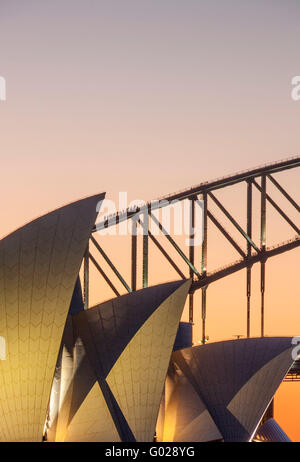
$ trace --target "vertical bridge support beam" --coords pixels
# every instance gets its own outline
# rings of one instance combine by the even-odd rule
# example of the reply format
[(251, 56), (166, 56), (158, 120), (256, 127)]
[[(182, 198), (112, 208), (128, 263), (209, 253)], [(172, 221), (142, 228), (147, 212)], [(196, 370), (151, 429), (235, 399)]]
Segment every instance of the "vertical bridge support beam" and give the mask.
[(266, 244), (266, 175), (262, 175), (261, 180), (261, 249), (264, 253), (265, 250)]
[(265, 261), (262, 261), (261, 264), (261, 337), (264, 337), (264, 301), (265, 283)]
[[(205, 277), (207, 272), (207, 194), (205, 191), (203, 194), (203, 235), (202, 250), (201, 273), (202, 276)], [(202, 344), (205, 344), (206, 338), (206, 294), (207, 286), (202, 288)]]
[(144, 288), (148, 287), (148, 249), (149, 245), (148, 244), (149, 224), (149, 219), (148, 214), (146, 211), (144, 215), (143, 232), (143, 258), (142, 279), (142, 287)]
[(131, 248), (131, 283), (132, 291), (136, 291), (137, 283), (137, 224), (135, 220), (132, 220), (132, 227)]
[(205, 344), (206, 342), (206, 296), (207, 286), (204, 286), (202, 289), (202, 344)]
[[(250, 179), (247, 183), (247, 232), (248, 236), (252, 239), (252, 183)], [(250, 312), (251, 308), (250, 304), (251, 294), (251, 266), (247, 266), (247, 338), (251, 337), (250, 336), (250, 325), (251, 319)], [(251, 246), (248, 240), (247, 243), (247, 258), (251, 257)]]
[(249, 266), (246, 271), (247, 271), (247, 314), (247, 338), (251, 337), (250, 336), (250, 331), (251, 313), (251, 306), (250, 302), (251, 298), (251, 266)]
[[(261, 252), (264, 253), (266, 246), (266, 175), (264, 174), (261, 178)], [(261, 337), (264, 337), (264, 304), (265, 282), (265, 260), (261, 260), (261, 282), (260, 286), (261, 292)]]
[(84, 292), (83, 290), (84, 296), (84, 310), (87, 310), (89, 307), (89, 245), (88, 243), (86, 251), (84, 255), (84, 270), (83, 268), (84, 274)]
[[(195, 250), (193, 241), (195, 236), (194, 230), (195, 224), (195, 201), (193, 197), (190, 201), (190, 232), (189, 253), (189, 259), (193, 266), (194, 266), (194, 250)], [(194, 293), (190, 293), (189, 296), (189, 322), (193, 324), (193, 316), (194, 306), (193, 308), (194, 300)], [(193, 280), (194, 273), (191, 267), (189, 269), (189, 275)]]

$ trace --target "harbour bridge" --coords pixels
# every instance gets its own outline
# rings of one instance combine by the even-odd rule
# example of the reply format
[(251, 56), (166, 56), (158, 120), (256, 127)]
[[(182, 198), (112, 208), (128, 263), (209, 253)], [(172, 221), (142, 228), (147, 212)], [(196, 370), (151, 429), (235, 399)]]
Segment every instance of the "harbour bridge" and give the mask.
[[(260, 324), (261, 336), (265, 336), (265, 285), (267, 260), (275, 256), (292, 250), (300, 245), (299, 199), (287, 191), (280, 181), (280, 173), (300, 167), (300, 155), (290, 158), (233, 174), (228, 176), (205, 182), (178, 192), (164, 196), (155, 201), (155, 209), (170, 207), (176, 202), (188, 201), (189, 222), (191, 226), (191, 243), (195, 233), (195, 220), (196, 210), (201, 200), (202, 214), (202, 235), (201, 254), (199, 259), (195, 260), (195, 245), (189, 245), (186, 252), (176, 241), (176, 237), (166, 228), (153, 211), (153, 200), (140, 207), (129, 208), (104, 217), (94, 227), (84, 259), (83, 270), (83, 291), (85, 308), (89, 308), (90, 274), (90, 265), (93, 265), (116, 296), (121, 295), (115, 283), (119, 282), (128, 293), (148, 286), (148, 277), (151, 270), (149, 260), (150, 240), (159, 251), (161, 259), (165, 259), (181, 279), (192, 278), (192, 283), (189, 295), (189, 322), (194, 323), (194, 295), (197, 290), (201, 291), (202, 344), (206, 342), (206, 310), (207, 288), (216, 281), (242, 270), (246, 271), (245, 297), (246, 326), (247, 338), (251, 333), (251, 274), (253, 265), (260, 264)], [(132, 231), (130, 241), (130, 283), (117, 267), (103, 247), (100, 237), (96, 232), (112, 227), (119, 227), (124, 220), (131, 222)], [(232, 261), (225, 266), (208, 271), (208, 244), (211, 240), (208, 224), (209, 220), (239, 255), (240, 259)], [(216, 190), (222, 193), (224, 189), (242, 183), (246, 189), (246, 198), (244, 206), (246, 217), (246, 226), (241, 226), (240, 217), (230, 211), (216, 195)], [(294, 237), (267, 247), (266, 238), (268, 232), (267, 205), (276, 211), (281, 218), (290, 228)], [(281, 201), (276, 200), (270, 193), (269, 185), (276, 189), (280, 197), (284, 198), (296, 213), (298, 223), (282, 208)], [(168, 247), (172, 247), (177, 257), (172, 256), (162, 241), (149, 230), (151, 221), (158, 227)], [(300, 362), (296, 361), (286, 380), (300, 381)], [(237, 240), (214, 212), (213, 207), (219, 211), (224, 218), (240, 236), (242, 240)], [(254, 213), (259, 214), (259, 239), (254, 240)], [(256, 206), (253, 199), (254, 189), (259, 193), (259, 202)], [(110, 269), (113, 277), (108, 276), (103, 267), (103, 261)], [(142, 251), (140, 257), (137, 251), (138, 239), (142, 240), (141, 245)], [(140, 237), (137, 232), (138, 227), (143, 228)], [(141, 274), (137, 273), (141, 268)]]

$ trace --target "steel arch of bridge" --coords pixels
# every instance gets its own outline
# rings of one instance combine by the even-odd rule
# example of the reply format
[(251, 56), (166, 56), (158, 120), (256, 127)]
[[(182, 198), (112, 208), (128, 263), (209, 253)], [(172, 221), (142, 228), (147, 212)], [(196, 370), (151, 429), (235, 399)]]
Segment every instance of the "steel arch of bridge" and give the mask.
[[(189, 321), (193, 323), (194, 303), (194, 292), (200, 289), (202, 293), (202, 343), (206, 341), (206, 293), (208, 285), (239, 270), (246, 269), (247, 319), (247, 337), (250, 336), (251, 271), (253, 264), (260, 263), (261, 319), (261, 336), (264, 336), (264, 305), (265, 283), (265, 265), (267, 260), (272, 257), (296, 248), (300, 245), (300, 231), (299, 227), (267, 192), (267, 185), (270, 181), (299, 214), (300, 207), (296, 199), (287, 192), (273, 175), (280, 172), (299, 167), (300, 163), (300, 155), (291, 158), (234, 174), (229, 176), (206, 182), (179, 192), (161, 197), (157, 202), (157, 208), (167, 207), (173, 200), (182, 201), (187, 199), (191, 201), (190, 214), (190, 221), (194, 227), (196, 202), (200, 196), (203, 203), (203, 242), (201, 248), (201, 268), (197, 269), (195, 265), (195, 250), (193, 245), (189, 246), (188, 257), (159, 221), (151, 212), (152, 202), (148, 202), (143, 209), (128, 209), (106, 217), (94, 227), (84, 261), (84, 300), (86, 310), (89, 305), (89, 268), (90, 262), (94, 265), (116, 296), (120, 295), (111, 279), (107, 276), (98, 260), (90, 253), (90, 247), (94, 247), (98, 255), (102, 257), (109, 266), (117, 278), (128, 292), (137, 290), (137, 234), (133, 232), (131, 238), (131, 280), (129, 284), (118, 270), (95, 237), (95, 231), (119, 225), (122, 221), (131, 220), (135, 232), (137, 226), (142, 226), (146, 231), (142, 237), (143, 242), (142, 263), (142, 287), (148, 287), (149, 247), (149, 239), (153, 242), (160, 252), (182, 279), (187, 277), (162, 245), (149, 230), (149, 221), (154, 220), (156, 224), (165, 235), (166, 240), (170, 243), (184, 262), (188, 271), (189, 277), (193, 280), (189, 296)], [(241, 255), (240, 259), (212, 272), (207, 272), (207, 264), (208, 220), (210, 220), (233, 247)], [(219, 199), (215, 196), (214, 191), (239, 183), (247, 183), (247, 219), (246, 230), (241, 226), (236, 218), (227, 210)], [(267, 202), (274, 208), (295, 232), (294, 238), (271, 247), (266, 247), (266, 208)], [(209, 205), (210, 200), (216, 206), (242, 236), (246, 245), (246, 251), (240, 246), (211, 211)], [(252, 238), (253, 212), (252, 196), (254, 187), (260, 193), (260, 242), (256, 244)], [(143, 216), (144, 222), (139, 217)]]

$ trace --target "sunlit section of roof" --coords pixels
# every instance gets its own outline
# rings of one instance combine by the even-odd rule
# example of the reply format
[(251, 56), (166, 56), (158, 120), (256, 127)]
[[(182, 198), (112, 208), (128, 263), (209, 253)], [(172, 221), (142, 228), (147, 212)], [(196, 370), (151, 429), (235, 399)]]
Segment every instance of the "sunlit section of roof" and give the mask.
[(104, 198), (104, 194), (87, 198), (63, 207), (31, 222), (0, 241), (0, 335), (6, 339), (6, 361), (1, 361), (0, 370), (0, 439), (6, 441), (42, 441), (51, 386), (63, 331), (71, 299), (83, 256), (97, 215), (96, 207), (98, 202)]

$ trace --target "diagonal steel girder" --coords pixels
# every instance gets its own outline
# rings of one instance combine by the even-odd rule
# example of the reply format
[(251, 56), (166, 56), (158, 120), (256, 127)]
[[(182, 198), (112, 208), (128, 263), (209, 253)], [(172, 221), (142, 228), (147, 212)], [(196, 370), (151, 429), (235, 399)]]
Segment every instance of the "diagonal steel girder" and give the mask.
[(222, 225), (214, 216), (208, 209), (207, 212), (208, 216), (210, 219), (221, 232), (224, 236), (230, 243), (238, 252), (242, 257), (246, 258), (246, 255), (240, 247), (236, 242), (226, 230)]
[(229, 220), (235, 227), (243, 236), (254, 249), (259, 254), (260, 250), (253, 241), (232, 216), (227, 210), (221, 203), (214, 195), (212, 192), (208, 192), (208, 194), (211, 198), (225, 215)]
[(106, 274), (102, 269), (91, 253), (89, 253), (89, 258), (92, 262), (96, 268), (99, 272), (110, 287), (117, 296), (120, 296), (120, 294), (113, 284), (112, 283)]
[(201, 276), (197, 269), (195, 267), (186, 256), (184, 253), (177, 244), (167, 231), (156, 217), (150, 212), (149, 213), (150, 218), (155, 222), (155, 223), (163, 233), (181, 257), (190, 268), (197, 277), (200, 278)]
[(284, 196), (296, 209), (299, 213), (300, 211), (300, 207), (297, 203), (287, 192), (278, 182), (271, 174), (267, 175), (267, 176), (270, 180)]
[(92, 234), (90, 238), (95, 247), (103, 257), (115, 274), (118, 278), (122, 284), (126, 289), (128, 292), (132, 292), (132, 290), (128, 284), (126, 282), (120, 273), (114, 265), (108, 256), (104, 251), (103, 249), (93, 236)]
[[(271, 195), (266, 194), (266, 198), (268, 201), (277, 211), (286, 221), (296, 232), (298, 234), (300, 234), (300, 230), (287, 215), (283, 211), (270, 196)], [(257, 189), (261, 192), (262, 190), (261, 186), (254, 180), (253, 179), (253, 183)]]
[[(180, 276), (182, 279), (186, 279), (185, 275), (182, 272), (176, 264), (162, 246), (154, 236), (149, 229), (148, 232), (149, 237), (152, 241), (157, 247), (167, 260), (172, 266)], [(141, 219), (139, 219), (138, 222), (143, 228), (144, 226), (144, 225)]]

